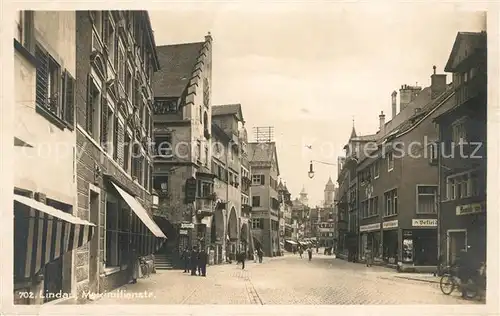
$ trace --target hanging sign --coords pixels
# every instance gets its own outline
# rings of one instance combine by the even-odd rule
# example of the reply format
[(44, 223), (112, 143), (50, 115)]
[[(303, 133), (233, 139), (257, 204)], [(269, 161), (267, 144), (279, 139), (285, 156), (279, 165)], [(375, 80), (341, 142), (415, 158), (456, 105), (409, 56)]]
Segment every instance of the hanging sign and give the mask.
[(397, 228), (398, 226), (398, 220), (394, 220), (392, 221), (388, 221), (383, 223), (383, 227), (384, 229)]

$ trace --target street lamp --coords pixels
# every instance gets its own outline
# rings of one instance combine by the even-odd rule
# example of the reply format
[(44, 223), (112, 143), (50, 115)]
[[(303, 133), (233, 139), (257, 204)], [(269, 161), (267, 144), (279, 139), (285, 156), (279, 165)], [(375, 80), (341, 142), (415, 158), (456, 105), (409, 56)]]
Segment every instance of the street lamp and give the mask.
[(310, 179), (314, 178), (315, 173), (313, 169), (313, 162), (317, 162), (318, 163), (332, 166), (336, 166), (338, 164), (325, 162), (315, 160), (311, 160), (310, 162), (310, 166), (308, 174), (308, 176)]

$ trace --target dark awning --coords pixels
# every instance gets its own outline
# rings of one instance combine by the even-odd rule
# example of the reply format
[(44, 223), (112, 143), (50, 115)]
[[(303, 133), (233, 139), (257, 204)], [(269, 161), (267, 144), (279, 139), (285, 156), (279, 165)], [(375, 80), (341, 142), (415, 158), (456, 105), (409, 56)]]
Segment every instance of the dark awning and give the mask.
[[(14, 218), (15, 222), (19, 220), (17, 227), (26, 229), (22, 232), (16, 232), (26, 236), (23, 238), (16, 238), (16, 245), (15, 252), (18, 256), (18, 264), (15, 265), (15, 275), (19, 277), (28, 278), (36, 274), (48, 263), (58, 258), (65, 253), (82, 246), (92, 239), (95, 225), (92, 223), (50, 206), (25, 196), (14, 194)], [(15, 207), (16, 202), (28, 207)], [(23, 222), (22, 219), (28, 219)]]

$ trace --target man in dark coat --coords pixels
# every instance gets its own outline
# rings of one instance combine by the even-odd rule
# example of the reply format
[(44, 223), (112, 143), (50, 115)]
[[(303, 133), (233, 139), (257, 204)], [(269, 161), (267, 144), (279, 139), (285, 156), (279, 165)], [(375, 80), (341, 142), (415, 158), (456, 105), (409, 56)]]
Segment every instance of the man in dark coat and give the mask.
[(197, 268), (198, 264), (198, 252), (196, 248), (197, 247), (193, 247), (190, 257), (190, 263), (191, 275), (196, 275)]
[(240, 256), (240, 258), (242, 265), (242, 269), (245, 269), (245, 265), (246, 255), (243, 251)]
[(206, 276), (206, 269), (208, 260), (208, 256), (205, 250), (202, 248), (198, 255), (198, 266), (200, 271), (200, 275), (202, 276)]
[(183, 263), (184, 269), (183, 273), (187, 273), (189, 269), (190, 261), (190, 253), (187, 247), (186, 247), (182, 253), (181, 255), (181, 259)]

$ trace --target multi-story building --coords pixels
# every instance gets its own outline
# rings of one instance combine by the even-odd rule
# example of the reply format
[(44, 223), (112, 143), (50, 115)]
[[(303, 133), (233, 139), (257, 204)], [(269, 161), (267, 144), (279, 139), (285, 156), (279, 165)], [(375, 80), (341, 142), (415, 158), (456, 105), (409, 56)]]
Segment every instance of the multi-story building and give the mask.
[(250, 162), (249, 161), (248, 135), (245, 126), (245, 121), (242, 121), (242, 124), (239, 130), (240, 154), (240, 158), (241, 170), (240, 174), (241, 182), (240, 184), (241, 188), (241, 224), (240, 239), (242, 242), (242, 250), (245, 250), (245, 253), (253, 253), (254, 249), (254, 245), (253, 236), (251, 228), (251, 214), (252, 208), (251, 203), (252, 199), (251, 194), (251, 187), (252, 183)]
[[(14, 131), (14, 246), (14, 304), (42, 304), (57, 298), (54, 294), (61, 292), (76, 295), (76, 281), (83, 279), (75, 264), (79, 257), (74, 255), (77, 250), (88, 247), (88, 242), (95, 234), (95, 225), (78, 217), (87, 217), (77, 208), (76, 149), (75, 101), (77, 96), (75, 79), (77, 75), (75, 50), (76, 20), (74, 11), (19, 11), (16, 16), (16, 26), (14, 41), (15, 126)], [(59, 237), (71, 238), (72, 242), (61, 248)], [(20, 296), (20, 293), (45, 293), (41, 296)]]
[(283, 238), (283, 243), (286, 245), (285, 241), (288, 241), (289, 243), (293, 242), (293, 230), (292, 211), (292, 207), (291, 194), (288, 189), (285, 182), (283, 184), (281, 180), (278, 186), (278, 190), (280, 194), (281, 198), (281, 206), (282, 216), (280, 216), (280, 234)]
[(252, 178), (251, 194), (252, 198), (252, 232), (254, 239), (255, 247), (263, 250), (265, 256), (274, 256), (278, 253), (279, 247), (278, 233), (279, 227), (279, 211), (280, 207), (278, 189), (278, 184), (279, 168), (275, 142), (249, 142), (249, 159), (251, 168)]
[(301, 202), (299, 198), (295, 198), (292, 202), (292, 216), (291, 214), (292, 219), (293, 235), (294, 235), (293, 239), (294, 241), (301, 240), (305, 237), (305, 228), (309, 213), (309, 207)]
[[(365, 250), (370, 249), (375, 260), (391, 264), (397, 264), (400, 269), (422, 269), (426, 267), (435, 268), (437, 261), (437, 168), (429, 163), (430, 144), (437, 139), (437, 131), (432, 119), (450, 107), (453, 91), (446, 85), (446, 74), (436, 74), (434, 66), (434, 72), (431, 76), (431, 85), (417, 93), (409, 103), (405, 102), (405, 85), (401, 91), (400, 110), (387, 124), (383, 112), (379, 117), (380, 127), (372, 150), (359, 159), (358, 169), (359, 187), (360, 245), (360, 260), (364, 259)], [(393, 109), (395, 106), (395, 93), (393, 93)]]
[[(212, 222), (217, 220), (212, 216), (217, 205), (217, 197), (214, 193), (214, 175), (212, 169), (211, 146), (212, 116), (211, 102), (212, 64), (212, 36), (208, 34), (203, 42), (169, 45), (161, 45), (156, 48), (158, 55), (158, 62), (161, 68), (153, 77), (154, 104), (153, 111), (154, 168), (153, 177), (153, 188), (159, 195), (159, 206), (155, 215), (162, 229), (166, 231), (169, 238), (162, 252), (177, 257), (184, 248), (193, 246), (206, 247), (210, 237)], [(227, 236), (216, 236), (224, 241)]]
[(439, 148), (437, 158), (437, 163), (439, 171), (439, 227), (439, 245), (441, 258), (449, 264), (453, 263), (462, 248), (472, 252), (479, 262), (486, 260), (486, 151), (487, 127), (486, 123), (487, 93), (487, 39), (486, 32), (475, 33), (467, 32), (460, 32), (457, 36), (444, 71), (453, 73), (453, 89), (456, 96), (452, 99), (453, 107), (436, 118), (439, 125)]
[[(218, 134), (218, 138), (225, 139), (224, 148), (220, 148), (219, 144), (214, 142), (213, 147), (215, 151), (214, 155), (219, 155), (221, 149), (226, 152), (224, 156), (226, 160), (224, 165), (218, 165), (216, 161), (212, 162), (212, 170), (217, 175), (227, 173), (224, 198), (225, 207), (222, 209), (219, 208), (215, 215), (216, 218), (221, 215), (225, 216), (224, 234), (227, 244), (225, 248), (228, 255), (231, 259), (235, 259), (236, 253), (246, 248), (249, 233), (247, 217), (242, 224), (241, 208), (242, 210), (242, 182), (241, 177), (243, 149), (239, 133), (242, 122), (244, 121), (240, 104), (229, 104), (227, 105), (217, 105), (212, 107), (212, 122), (213, 128)], [(240, 231), (244, 229), (244, 236), (242, 240), (240, 237)]]
[[(159, 67), (151, 24), (147, 11), (76, 11), (76, 18), (76, 48), (76, 80), (74, 84), (76, 121), (75, 129), (77, 146), (76, 151), (79, 155), (76, 167), (77, 172), (78, 212), (80, 217), (94, 223), (98, 229), (89, 246), (78, 250), (75, 257), (76, 280), (78, 292), (87, 291), (94, 293), (104, 292), (128, 282), (131, 276), (130, 261), (131, 255), (145, 256), (153, 253), (166, 237), (149, 214), (153, 201), (150, 182), (153, 163), (149, 148), (152, 127), (151, 118), (153, 98), (152, 75)], [(59, 29), (65, 34), (69, 31), (58, 24)]]

